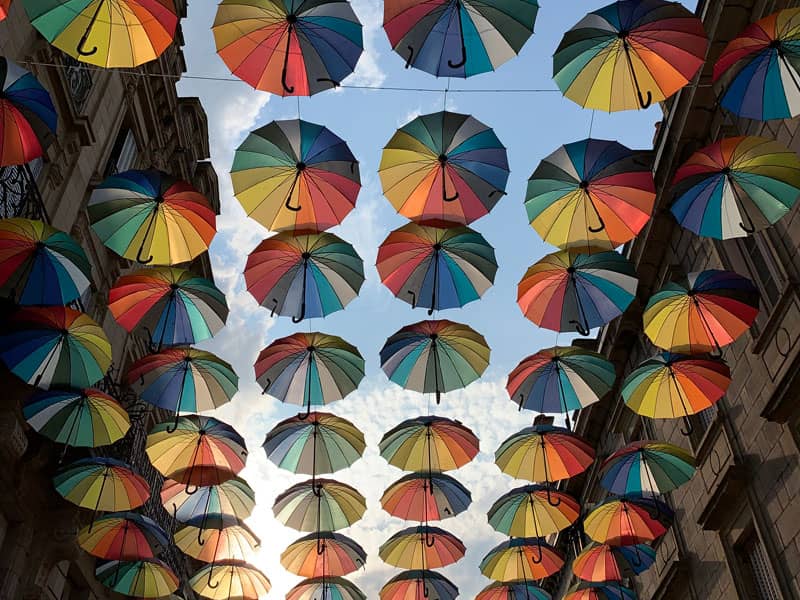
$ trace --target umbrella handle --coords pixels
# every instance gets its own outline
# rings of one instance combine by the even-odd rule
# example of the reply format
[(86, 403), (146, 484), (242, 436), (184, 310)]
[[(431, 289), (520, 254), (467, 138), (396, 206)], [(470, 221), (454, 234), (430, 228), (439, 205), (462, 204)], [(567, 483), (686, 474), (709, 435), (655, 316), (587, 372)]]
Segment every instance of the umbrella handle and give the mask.
[(322, 83), (331, 83), (332, 87), (336, 88), (340, 87), (341, 83), (340, 82), (330, 78), (317, 78), (316, 81)]
[(463, 26), (461, 12), (461, 4), (460, 0), (456, 0), (455, 10), (457, 11), (457, 17), (461, 42), (461, 57), (458, 63), (455, 63), (449, 59), (447, 65), (452, 69), (457, 69), (465, 65), (467, 61), (467, 56), (463, 30)]
[(262, 391), (262, 394), (267, 394), (268, 392), (269, 387), (272, 385), (272, 382), (270, 378), (266, 378), (266, 383)]
[(306, 305), (304, 301), (301, 305), (301, 310), (300, 315), (292, 317), (292, 322), (296, 324), (301, 322), (305, 317), (306, 309)]
[(562, 502), (561, 498), (559, 497), (555, 503), (552, 500), (551, 489), (549, 484), (548, 483), (547, 490), (547, 500), (549, 505), (553, 507), (558, 507)]
[(746, 217), (742, 220), (747, 222), (740, 222), (739, 225), (742, 230), (749, 234), (753, 234), (756, 230), (755, 226), (752, 221), (750, 217), (746, 212), (742, 211), (743, 217)]
[(326, 551), (326, 545), (318, 536), (317, 541), (317, 546), (316, 551), (318, 556), (323, 556)]
[(93, 15), (76, 48), (78, 54), (82, 56), (90, 56), (96, 54), (98, 50), (98, 46), (94, 46), (91, 50), (86, 51), (85, 47), (89, 36), (98, 17), (101, 8), (105, 0), (101, 0), (98, 4)]
[(435, 544), (435, 536), (430, 536), (428, 531), (426, 529), (425, 536), (425, 545), (430, 548), (434, 546)]
[(427, 585), (425, 584), (424, 583), (423, 590), (423, 596), (426, 598), (430, 597), (429, 596), (429, 590)]
[(588, 336), (591, 331), (585, 327), (582, 323), (576, 320), (570, 320), (569, 323), (575, 326), (575, 330), (582, 336)]
[(203, 539), (202, 534), (204, 530), (203, 529), (199, 529), (198, 534), (197, 541), (200, 546), (202, 546), (205, 544), (205, 540)]
[(497, 189), (494, 189), (496, 190), (492, 190), (488, 195), (488, 198), (493, 198), (496, 194), (500, 194), (502, 196), (508, 195), (505, 191)]
[(413, 61), (415, 52), (414, 48), (410, 45), (407, 46), (409, 53), (405, 66), (405, 70), (411, 68)]
[(175, 414), (175, 419), (173, 425), (167, 427), (166, 432), (166, 433), (170, 434), (174, 433), (177, 430), (179, 423), (180, 414), (177, 410)]
[(136, 261), (141, 264), (149, 264), (154, 258), (151, 254), (148, 258), (143, 258), (144, 244), (142, 244), (137, 252)]
[(287, 41), (283, 63), (281, 81), (284, 91), (291, 95), (294, 91), (294, 86), (289, 86), (287, 82), (288, 63), (291, 40), (291, 35), (294, 29), (293, 25), (290, 24), (287, 31)]
[(522, 411), (525, 398), (524, 394), (520, 393), (519, 395), (518, 412)]
[(416, 308), (416, 301), (417, 303), (416, 293), (412, 290), (408, 290), (407, 293), (412, 296), (412, 301), (411, 303), (412, 309)]
[(637, 93), (639, 101), (640, 107), (644, 109), (648, 108), (652, 102), (652, 93), (648, 90), (646, 93), (646, 100), (641, 91), (637, 89)]
[(541, 543), (537, 537), (537, 540), (538, 558), (534, 558), (533, 554), (531, 557), (531, 562), (534, 564), (541, 564), (543, 560), (543, 553), (541, 545)]
[(683, 420), (685, 427), (680, 429), (680, 433), (684, 436), (687, 437), (691, 436), (694, 431), (694, 427), (689, 418), (687, 417), (683, 417)]
[(457, 192), (452, 196), (446, 196), (446, 191), (444, 192), (443, 193), (443, 201), (446, 202), (452, 202), (458, 199), (459, 197), (459, 193)]
[(208, 588), (215, 589), (219, 587), (221, 580), (216, 583), (217, 584), (212, 584), (212, 575), (214, 566), (212, 562), (211, 568), (209, 570), (209, 574), (207, 584)]
[(288, 196), (285, 202), (285, 208), (289, 210), (294, 212), (298, 212), (302, 209), (301, 205), (296, 206), (292, 206), (291, 203), (291, 196), (292, 195)]

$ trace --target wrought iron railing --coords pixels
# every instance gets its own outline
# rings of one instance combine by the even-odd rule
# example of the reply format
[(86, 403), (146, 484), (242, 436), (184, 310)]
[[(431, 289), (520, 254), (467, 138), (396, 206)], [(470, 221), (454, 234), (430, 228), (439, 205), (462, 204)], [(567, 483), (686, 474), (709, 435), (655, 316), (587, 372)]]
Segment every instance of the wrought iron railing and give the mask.
[(23, 217), (49, 221), (36, 180), (38, 174), (41, 169), (41, 159), (29, 164), (0, 167), (0, 218)]
[(82, 113), (92, 89), (93, 83), (91, 70), (71, 56), (64, 54), (61, 59), (64, 69), (64, 74), (67, 89), (76, 113)]

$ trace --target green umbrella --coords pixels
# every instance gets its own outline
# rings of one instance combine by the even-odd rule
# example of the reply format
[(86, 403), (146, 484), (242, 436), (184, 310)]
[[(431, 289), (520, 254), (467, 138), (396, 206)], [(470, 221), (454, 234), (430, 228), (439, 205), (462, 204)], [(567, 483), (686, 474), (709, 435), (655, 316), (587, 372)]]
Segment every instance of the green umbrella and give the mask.
[(273, 509), (276, 518), (287, 526), (304, 532), (323, 531), (335, 531), (349, 526), (361, 519), (366, 509), (365, 499), (359, 492), (350, 486), (330, 479), (316, 479), (294, 485), (276, 498)]

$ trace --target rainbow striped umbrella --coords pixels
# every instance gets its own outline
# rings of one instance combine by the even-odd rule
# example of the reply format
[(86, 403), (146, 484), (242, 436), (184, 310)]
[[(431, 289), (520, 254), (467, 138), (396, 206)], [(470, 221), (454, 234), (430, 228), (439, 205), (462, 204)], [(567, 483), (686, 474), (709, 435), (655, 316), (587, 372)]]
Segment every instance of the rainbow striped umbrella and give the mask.
[(609, 582), (593, 583), (581, 582), (570, 589), (562, 600), (637, 600), (637, 596), (634, 590), (616, 583), (609, 585)]
[(107, 560), (129, 561), (154, 558), (170, 544), (168, 537), (158, 524), (146, 516), (131, 512), (104, 514), (90, 525), (83, 528), (78, 534), (78, 542), (83, 550), (96, 557)]
[(503, 582), (494, 582), (484, 588), (478, 594), (474, 600), (552, 600), (552, 596), (534, 583), (522, 579)]
[(612, 496), (604, 500), (584, 518), (584, 528), (587, 535), (595, 541), (613, 546), (627, 546), (644, 543), (652, 542), (664, 535), (674, 519), (674, 513), (666, 504), (654, 498), (637, 494), (629, 494), (624, 496)]
[(357, 490), (348, 485), (329, 479), (318, 478), (294, 485), (277, 497), (273, 506), (273, 512), (276, 518), (287, 526), (302, 532), (334, 531), (348, 527), (362, 518), (366, 509), (366, 500)]
[(380, 500), (382, 508), (389, 514), (408, 521), (412, 520), (426, 523), (430, 521), (442, 520), (456, 516), (466, 510), (472, 502), (471, 494), (462, 484), (452, 477), (441, 473), (430, 473), (414, 472), (400, 478), (385, 490)]
[(366, 597), (360, 589), (348, 580), (340, 577), (318, 577), (303, 580), (289, 591), (285, 597), (285, 600), (366, 600)]
[(318, 531), (302, 537), (289, 545), (281, 555), (281, 564), (287, 571), (303, 577), (342, 576), (346, 575), (364, 567), (367, 557), (366, 553), (359, 544), (347, 536), (327, 531)]
[(380, 455), (392, 465), (404, 470), (414, 471), (439, 472), (457, 469), (467, 464), (475, 458), (479, 450), (479, 440), (471, 430), (458, 421), (436, 416), (424, 416), (406, 420), (385, 434), (379, 443)]
[(595, 450), (578, 435), (561, 427), (546, 425), (535, 425), (523, 429), (506, 439), (495, 452), (495, 462), (501, 470), (515, 478), (539, 482), (551, 483), (579, 475), (591, 465), (595, 457)]
[(481, 573), (492, 580), (503, 582), (541, 580), (556, 573), (564, 566), (564, 557), (562, 553), (539, 538), (529, 538), (522, 537), (510, 539), (499, 544), (487, 553), (480, 564)]
[(466, 549), (463, 543), (452, 534), (439, 528), (426, 525), (408, 527), (396, 533), (380, 546), (379, 555), (382, 560), (390, 565), (405, 569), (423, 569), (444, 567), (455, 563), (464, 557)]
[(647, 570), (655, 561), (656, 555), (655, 550), (646, 544), (641, 544), (630, 546), (611, 546), (607, 544), (592, 543), (583, 550), (573, 561), (572, 570), (575, 575), (583, 580), (600, 583), (608, 581), (620, 582), (626, 579), (640, 574)]
[(260, 540), (247, 525), (234, 516), (212, 513), (208, 513), (191, 519), (174, 533), (174, 543), (182, 552), (199, 561), (215, 564), (219, 560), (247, 560), (260, 545)]
[(526, 485), (511, 490), (499, 498), (490, 508), (487, 516), (489, 523), (496, 531), (515, 537), (531, 537), (540, 538), (560, 532), (573, 524), (580, 515), (580, 505), (573, 497), (564, 492), (551, 490), (549, 486), (533, 485)]
[(248, 517), (255, 507), (255, 492), (245, 480), (231, 474), (231, 478), (219, 484), (200, 487), (187, 493), (185, 484), (171, 479), (165, 479), (160, 494), (163, 507), (176, 521), (184, 523), (207, 514), (221, 514), (228, 515), (241, 519)]
[(196, 572), (189, 580), (189, 586), (202, 598), (209, 600), (257, 600), (271, 591), (271, 584), (268, 578), (259, 570), (253, 566), (243, 561), (231, 560), (222, 560), (214, 564), (205, 566)]
[(152, 558), (134, 561), (112, 561), (99, 565), (95, 570), (95, 576), (105, 586), (122, 595), (143, 598), (162, 598), (176, 591), (180, 584), (180, 580), (167, 564), (158, 559)]
[(645, 440), (633, 442), (615, 452), (602, 463), (600, 470), (600, 484), (612, 494), (622, 495), (632, 493), (664, 494), (676, 489), (690, 480), (695, 472), (695, 459), (693, 455), (680, 447), (662, 442)]
[(454, 600), (458, 595), (458, 588), (449, 580), (437, 572), (425, 569), (415, 569), (401, 572), (388, 581), (381, 589), (379, 593), (379, 600)]

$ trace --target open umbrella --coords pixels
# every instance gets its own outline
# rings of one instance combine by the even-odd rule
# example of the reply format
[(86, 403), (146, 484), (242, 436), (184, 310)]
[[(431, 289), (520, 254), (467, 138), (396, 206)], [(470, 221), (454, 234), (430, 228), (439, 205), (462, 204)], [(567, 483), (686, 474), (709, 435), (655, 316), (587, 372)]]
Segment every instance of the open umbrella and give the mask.
[(273, 512), (276, 518), (286, 526), (303, 532), (334, 531), (348, 527), (362, 518), (366, 508), (365, 498), (355, 489), (348, 485), (329, 479), (318, 479), (302, 482), (291, 487), (277, 497), (273, 506)]
[(584, 336), (589, 335), (591, 329), (604, 325), (623, 313), (635, 297), (638, 281), (634, 267), (629, 260), (617, 252), (607, 251), (586, 254), (573, 251), (560, 251), (545, 256), (528, 269), (518, 286), (518, 304), (526, 317), (540, 327), (559, 332), (577, 332)]
[(206, 565), (196, 572), (189, 580), (189, 586), (202, 598), (209, 600), (257, 600), (267, 594), (271, 588), (271, 584), (268, 578), (257, 568), (243, 561), (231, 560), (222, 560), (213, 565)]
[(364, 568), (367, 556), (364, 550), (358, 543), (344, 535), (326, 531), (318, 531), (303, 537), (290, 544), (281, 555), (281, 563), (287, 571), (304, 577), (343, 576), (358, 570)]
[(390, 0), (384, 3), (384, 27), (392, 47), (406, 62), (406, 68), (413, 67), (439, 77), (468, 77), (493, 70), (517, 55), (532, 34), (539, 6), (536, 0), (510, 0), (489, 3), (472, 0), (441, 0), (434, 2), (423, 0)]
[(404, 571), (390, 579), (381, 589), (379, 593), (379, 600), (454, 600), (458, 595), (458, 588), (447, 578), (435, 571), (419, 569)]
[(10, 6), (12, 0), (0, 0), (0, 21), (7, 17)]
[(166, 267), (156, 267), (142, 270), (120, 277), (109, 291), (109, 309), (116, 320), (126, 331), (131, 332), (138, 327), (146, 330), (155, 347), (192, 344), (209, 339), (223, 327), (228, 314), (228, 308), (225, 296), (210, 280), (196, 276), (186, 269)]
[(152, 520), (146, 516), (131, 512), (109, 513), (100, 517), (91, 525), (85, 527), (78, 533), (77, 540), (82, 549), (97, 558), (122, 561), (147, 559), (154, 558), (170, 544), (167, 534)]
[(192, 518), (176, 531), (174, 535), (174, 543), (183, 552), (194, 559), (209, 563), (215, 563), (219, 560), (245, 560), (251, 556), (260, 543), (259, 539), (246, 524), (234, 516), (211, 513)]
[(0, 92), (0, 166), (21, 165), (43, 156), (45, 150), (55, 139), (57, 123), (57, 114), (49, 94), (31, 73), (4, 57), (0, 57), (0, 81), (2, 85)]
[(352, 73), (363, 50), (362, 26), (349, 3), (339, 0), (319, 0), (313, 3), (291, 0), (223, 0), (219, 5), (212, 29), (215, 37), (217, 51), (232, 73), (256, 89), (280, 95), (308, 96), (339, 86), (342, 80)]
[(102, 328), (87, 315), (71, 308), (61, 306), (24, 307), (13, 313), (7, 332), (0, 336), (0, 358), (15, 375), (29, 384), (46, 388), (53, 386), (80, 388), (88, 387), (103, 378), (111, 364), (111, 346)]
[(490, 508), (487, 516), (489, 523), (496, 531), (515, 537), (534, 537), (538, 539), (557, 533), (573, 524), (580, 516), (580, 505), (574, 498), (565, 492), (551, 490), (549, 487), (538, 485), (526, 485), (511, 490), (499, 498)]
[(307, 410), (301, 421), (310, 418), (312, 406), (324, 405), (341, 399), (357, 389), (364, 376), (365, 362), (358, 349), (339, 337), (321, 333), (297, 333), (274, 341), (260, 353), (254, 366), (258, 383), (263, 386), (264, 392), (284, 402), (304, 406)]
[(143, 598), (162, 598), (177, 590), (181, 581), (167, 564), (158, 559), (151, 558), (133, 561), (109, 561), (98, 566), (95, 570), (95, 576), (105, 586), (122, 595)]
[(563, 146), (542, 160), (528, 181), (525, 205), (530, 223), (545, 241), (563, 249), (600, 248), (604, 250), (611, 250), (634, 238), (650, 219), (656, 196), (651, 161), (644, 152), (631, 150), (617, 142), (594, 139), (586, 139)]
[(306, 318), (323, 317), (342, 309), (357, 296), (364, 281), (363, 262), (353, 247), (342, 239), (330, 233), (308, 234), (280, 233), (262, 241), (248, 256), (244, 275), (248, 290), (261, 305), (282, 316), (290, 316), (295, 324)]
[(792, 209), (800, 193), (800, 156), (776, 141), (754, 136), (742, 136), (723, 139), (694, 153), (676, 172), (673, 182), (674, 202), (670, 210), (681, 225), (699, 235), (722, 239), (742, 237), (772, 225)]
[(506, 150), (492, 130), (471, 116), (443, 111), (417, 117), (397, 131), (384, 148), (379, 169), (383, 193), (400, 214), (418, 222), (458, 224), (466, 225), (488, 213), (505, 193), (509, 172)]
[(562, 600), (637, 600), (637, 596), (634, 590), (616, 583), (603, 582), (601, 583), (592, 583), (582, 582), (570, 588)]
[(656, 555), (655, 550), (646, 544), (641, 544), (630, 546), (614, 546), (593, 543), (585, 548), (574, 560), (572, 566), (573, 573), (581, 579), (599, 583), (609, 581), (619, 582), (644, 572), (654, 563)]
[(468, 303), (479, 299), (493, 283), (497, 268), (494, 249), (480, 233), (464, 226), (442, 228), (409, 223), (391, 232), (378, 249), (377, 268), (382, 281), (396, 297), (411, 304), (413, 308), (419, 307), (428, 308), (429, 316), (436, 310), (461, 307)]
[(67, 234), (41, 221), (21, 218), (0, 219), (0, 295), (23, 305), (65, 305), (81, 297), (91, 287), (91, 266), (85, 253), (78, 243)]
[(457, 469), (467, 464), (479, 453), (479, 440), (471, 430), (458, 421), (436, 416), (423, 416), (404, 421), (383, 436), (379, 446), (381, 456), (392, 465), (404, 470), (432, 472), (439, 472)]
[(529, 582), (524, 580), (501, 582), (494, 582), (484, 588), (478, 594), (474, 600), (552, 600), (552, 595), (539, 587), (533, 582)]
[(173, 265), (190, 261), (207, 250), (216, 232), (216, 216), (208, 200), (190, 184), (156, 170), (131, 170), (107, 177), (90, 196), (87, 208), (92, 229), (106, 246), (124, 258), (143, 264)]
[(521, 580), (525, 583), (545, 578), (558, 572), (564, 566), (564, 557), (559, 551), (541, 539), (520, 537), (504, 541), (488, 552), (480, 564), (480, 570), (487, 577), (496, 581), (507, 582)]
[(464, 544), (452, 534), (439, 528), (426, 525), (408, 527), (396, 533), (380, 546), (379, 555), (382, 560), (390, 565), (406, 569), (423, 569), (444, 567), (453, 564), (463, 558), (466, 551)]
[(231, 476), (231, 478), (219, 484), (200, 487), (192, 493), (187, 493), (185, 484), (171, 479), (165, 479), (160, 492), (163, 507), (176, 521), (184, 523), (206, 514), (219, 514), (228, 515), (241, 519), (248, 517), (255, 507), (255, 492), (245, 480), (239, 477)]
[(231, 175), (235, 194), (248, 215), (272, 231), (323, 231), (341, 223), (354, 207), (361, 186), (358, 163), (345, 142), (325, 127), (296, 119), (273, 122), (252, 132), (236, 150)]
[(381, 506), (386, 512), (401, 519), (423, 522), (442, 520), (456, 516), (468, 508), (472, 500), (470, 492), (454, 478), (441, 473), (414, 472), (402, 477), (387, 488), (381, 498)]
[(622, 495), (632, 493), (664, 494), (680, 487), (691, 479), (695, 471), (695, 460), (691, 453), (675, 445), (656, 441), (636, 441), (616, 451), (602, 463), (600, 470), (600, 484), (612, 494)]
[(586, 108), (613, 111), (647, 108), (653, 102), (660, 102), (673, 95), (692, 80), (704, 62), (709, 43), (702, 21), (679, 3), (662, 0), (620, 0), (590, 13), (565, 34), (554, 55), (553, 62), (554, 80), (565, 96)]
[(390, 380), (405, 388), (423, 393), (435, 393), (437, 405), (442, 393), (463, 388), (479, 378), (488, 366), (490, 350), (484, 337), (466, 325), (447, 320), (428, 320), (406, 326), (388, 338), (380, 352), (381, 367)]
[(584, 528), (587, 535), (595, 541), (613, 546), (626, 546), (655, 541), (665, 533), (675, 517), (672, 510), (664, 503), (654, 498), (637, 494), (629, 494), (624, 496), (613, 496), (606, 499), (590, 512), (584, 519)]
[(348, 580), (340, 577), (323, 577), (305, 579), (291, 589), (285, 597), (285, 600), (366, 600), (366, 597), (360, 589)]

